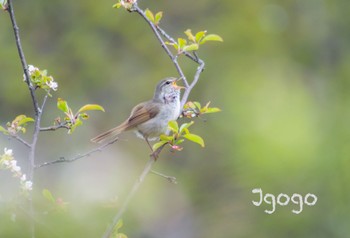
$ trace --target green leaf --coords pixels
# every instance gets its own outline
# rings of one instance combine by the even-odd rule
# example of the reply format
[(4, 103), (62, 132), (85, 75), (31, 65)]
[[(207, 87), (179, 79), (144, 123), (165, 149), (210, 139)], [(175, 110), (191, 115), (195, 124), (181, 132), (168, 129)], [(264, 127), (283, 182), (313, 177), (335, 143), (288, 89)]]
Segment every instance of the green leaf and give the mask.
[(168, 141), (160, 141), (156, 143), (152, 146), (153, 151), (155, 151), (159, 148), (168, 143)]
[(168, 126), (169, 129), (175, 133), (177, 133), (179, 129), (178, 124), (176, 121), (169, 121)]
[(78, 118), (75, 122), (70, 128), (68, 132), (68, 134), (72, 134), (78, 126), (80, 126), (84, 123)]
[(176, 141), (175, 145), (178, 145), (184, 142), (184, 139), (180, 139)]
[(97, 110), (105, 112), (104, 108), (102, 106), (95, 104), (87, 104), (83, 106), (78, 110), (77, 114), (78, 114), (85, 111)]
[(179, 49), (183, 49), (184, 46), (186, 46), (187, 42), (186, 40), (182, 38), (178, 38), (178, 45)]
[(175, 43), (170, 42), (166, 41), (165, 44), (170, 45), (172, 45), (178, 52), (178, 48), (179, 48), (177, 44)]
[(123, 225), (123, 220), (121, 219), (120, 218), (114, 228), (114, 231), (118, 231)]
[(218, 41), (222, 42), (224, 40), (218, 35), (214, 34), (210, 34), (206, 36), (200, 41), (200, 44), (203, 44), (208, 41)]
[(199, 49), (197, 48), (199, 48), (197, 43), (192, 44), (188, 45), (187, 45), (184, 47), (183, 48), (184, 51), (194, 51)]
[(191, 29), (187, 29), (184, 33), (185, 33), (190, 41), (195, 42), (196, 42), (196, 40), (194, 36), (191, 31)]
[(199, 43), (205, 35), (206, 33), (206, 31), (199, 31), (201, 32), (197, 32), (195, 38), (195, 42)]
[(193, 103), (197, 109), (200, 109), (201, 108), (201, 104), (198, 102), (197, 101), (193, 102)]
[(162, 18), (163, 14), (163, 13), (161, 10), (160, 12), (156, 13), (155, 18), (155, 23), (157, 26)]
[(146, 9), (145, 12), (146, 17), (152, 22), (155, 23), (155, 19), (153, 13), (148, 9)]
[(5, 127), (0, 126), (0, 132), (2, 132), (6, 134), (7, 133), (9, 132), (4, 128)]
[(114, 8), (120, 8), (122, 6), (121, 3), (117, 3), (112, 6)]
[(182, 136), (185, 138), (186, 138), (186, 139), (196, 143), (202, 146), (203, 148), (204, 146), (204, 141), (200, 136), (193, 134), (189, 133)]
[(19, 120), (17, 125), (20, 126), (28, 122), (32, 122), (35, 120), (33, 118), (27, 117), (24, 115), (23, 114), (24, 117)]
[(55, 203), (55, 200), (51, 192), (47, 189), (43, 189), (42, 191), (42, 195), (49, 201), (53, 203)]
[(89, 115), (85, 113), (81, 113), (83, 114), (80, 114), (80, 116), (83, 120), (87, 120), (89, 117)]
[(206, 110), (201, 111), (202, 114), (209, 113), (214, 113), (219, 112), (222, 110), (219, 108), (216, 107), (212, 108), (206, 108)]
[(168, 136), (164, 134), (162, 134), (160, 135), (160, 139), (161, 141), (165, 141), (169, 142), (173, 140), (173, 136)]
[(190, 121), (192, 122), (182, 124), (180, 127), (179, 133), (182, 134), (182, 132), (186, 129), (187, 129), (192, 125), (194, 124), (194, 121)]
[(64, 112), (67, 113), (69, 112), (69, 107), (66, 101), (60, 98), (58, 98), (57, 103), (57, 105), (58, 109), (59, 109)]
[(119, 233), (114, 236), (112, 237), (115, 238), (128, 238), (127, 235), (126, 235), (123, 233)]

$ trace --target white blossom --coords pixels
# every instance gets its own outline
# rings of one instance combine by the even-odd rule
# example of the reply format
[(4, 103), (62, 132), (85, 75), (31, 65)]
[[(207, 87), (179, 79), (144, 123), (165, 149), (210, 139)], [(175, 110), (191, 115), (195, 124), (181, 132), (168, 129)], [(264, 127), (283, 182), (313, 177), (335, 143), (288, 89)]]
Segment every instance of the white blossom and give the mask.
[(31, 74), (35, 72), (33, 71), (40, 70), (38, 68), (33, 66), (34, 65), (28, 65), (28, 73)]
[(15, 160), (11, 160), (10, 163), (10, 167), (12, 167), (12, 168), (17, 166), (17, 161)]
[(13, 152), (12, 149), (10, 149), (4, 148), (4, 151), (5, 155), (9, 156), (13, 156)]
[(32, 190), (32, 185), (34, 184), (30, 181), (26, 181), (24, 184), (23, 189), (28, 191)]
[(20, 179), (23, 183), (24, 182), (26, 181), (26, 174), (23, 174)]
[(46, 81), (46, 85), (50, 88), (55, 91), (57, 91), (58, 85), (58, 83), (52, 80), (47, 82)]

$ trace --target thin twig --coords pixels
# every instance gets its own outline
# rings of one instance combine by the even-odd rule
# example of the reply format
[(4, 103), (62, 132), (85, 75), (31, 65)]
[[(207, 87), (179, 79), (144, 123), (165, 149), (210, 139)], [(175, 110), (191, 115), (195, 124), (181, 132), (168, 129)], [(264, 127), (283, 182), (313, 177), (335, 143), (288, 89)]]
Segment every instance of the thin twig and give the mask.
[(40, 131), (54, 131), (58, 129), (64, 128), (66, 129), (70, 129), (67, 125), (67, 123), (60, 123), (60, 124), (48, 127), (42, 127), (41, 126)]
[(153, 170), (149, 171), (154, 174), (162, 177), (168, 180), (170, 183), (177, 184), (177, 181), (176, 177), (172, 176), (169, 176), (159, 172)]
[(148, 23), (162, 47), (170, 58), (174, 64), (176, 69), (178, 72), (184, 83), (184, 87), (188, 87), (188, 83), (184, 74), (177, 60), (177, 56), (173, 56), (173, 55), (165, 43), (157, 29), (155, 25), (148, 19), (143, 10), (138, 7), (137, 4), (135, 4), (133, 10), (133, 11), (137, 12), (140, 16), (142, 16), (144, 20)]
[[(160, 27), (157, 25), (156, 24), (156, 29), (158, 30), (160, 34), (164, 36), (169, 42), (174, 43), (176, 44), (177, 42), (170, 36)], [(183, 51), (182, 54), (183, 54), (192, 60), (197, 63), (199, 63), (198, 58), (193, 56), (189, 53), (187, 51)]]
[(36, 169), (51, 165), (61, 163), (68, 163), (73, 162), (82, 158), (87, 157), (97, 152), (100, 152), (105, 148), (114, 143), (119, 139), (117, 138), (115, 138), (115, 139), (96, 148), (86, 153), (82, 154), (80, 154), (70, 159), (66, 159), (63, 157), (57, 160), (46, 162), (36, 165), (35, 168)]
[(157, 158), (151, 156), (149, 160), (145, 166), (141, 174), (137, 180), (135, 182), (131, 190), (128, 194), (124, 202), (120, 208), (118, 212), (113, 219), (112, 223), (110, 225), (106, 231), (103, 236), (103, 238), (109, 238), (113, 232), (114, 228), (126, 210), (130, 202), (130, 201), (134, 196), (145, 179), (145, 178), (149, 172), (150, 172), (152, 167), (156, 160), (155, 158)]
[(10, 136), (15, 139), (17, 140), (26, 146), (26, 147), (31, 148), (31, 144), (29, 143), (19, 136), (15, 134), (12, 135), (12, 133)]
[(39, 108), (38, 103), (35, 96), (35, 90), (33, 86), (30, 81), (30, 76), (28, 71), (28, 67), (25, 56), (23, 51), (19, 34), (19, 28), (16, 22), (14, 11), (12, 4), (12, 0), (8, 0), (8, 10), (11, 20), (14, 32), (16, 44), (19, 55), (24, 73), (25, 77), (25, 81), (28, 86), (33, 103), (34, 107), (35, 114), (37, 115), (39, 112)]

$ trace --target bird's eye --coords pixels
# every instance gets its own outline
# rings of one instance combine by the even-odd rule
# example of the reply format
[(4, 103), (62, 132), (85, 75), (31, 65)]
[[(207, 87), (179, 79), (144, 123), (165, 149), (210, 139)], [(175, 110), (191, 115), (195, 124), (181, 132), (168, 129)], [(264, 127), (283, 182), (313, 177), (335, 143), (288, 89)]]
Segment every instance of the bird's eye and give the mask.
[(166, 81), (165, 85), (166, 84), (168, 85), (172, 82), (170, 81)]

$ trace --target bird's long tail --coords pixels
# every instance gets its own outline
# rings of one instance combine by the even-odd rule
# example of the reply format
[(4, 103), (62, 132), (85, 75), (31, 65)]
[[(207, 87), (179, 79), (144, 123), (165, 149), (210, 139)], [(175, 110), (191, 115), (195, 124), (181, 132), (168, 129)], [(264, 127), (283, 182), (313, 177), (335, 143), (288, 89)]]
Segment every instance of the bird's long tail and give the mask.
[(122, 132), (120, 127), (115, 127), (91, 139), (91, 141), (96, 143), (100, 143), (104, 142), (108, 140), (112, 140), (114, 139)]

